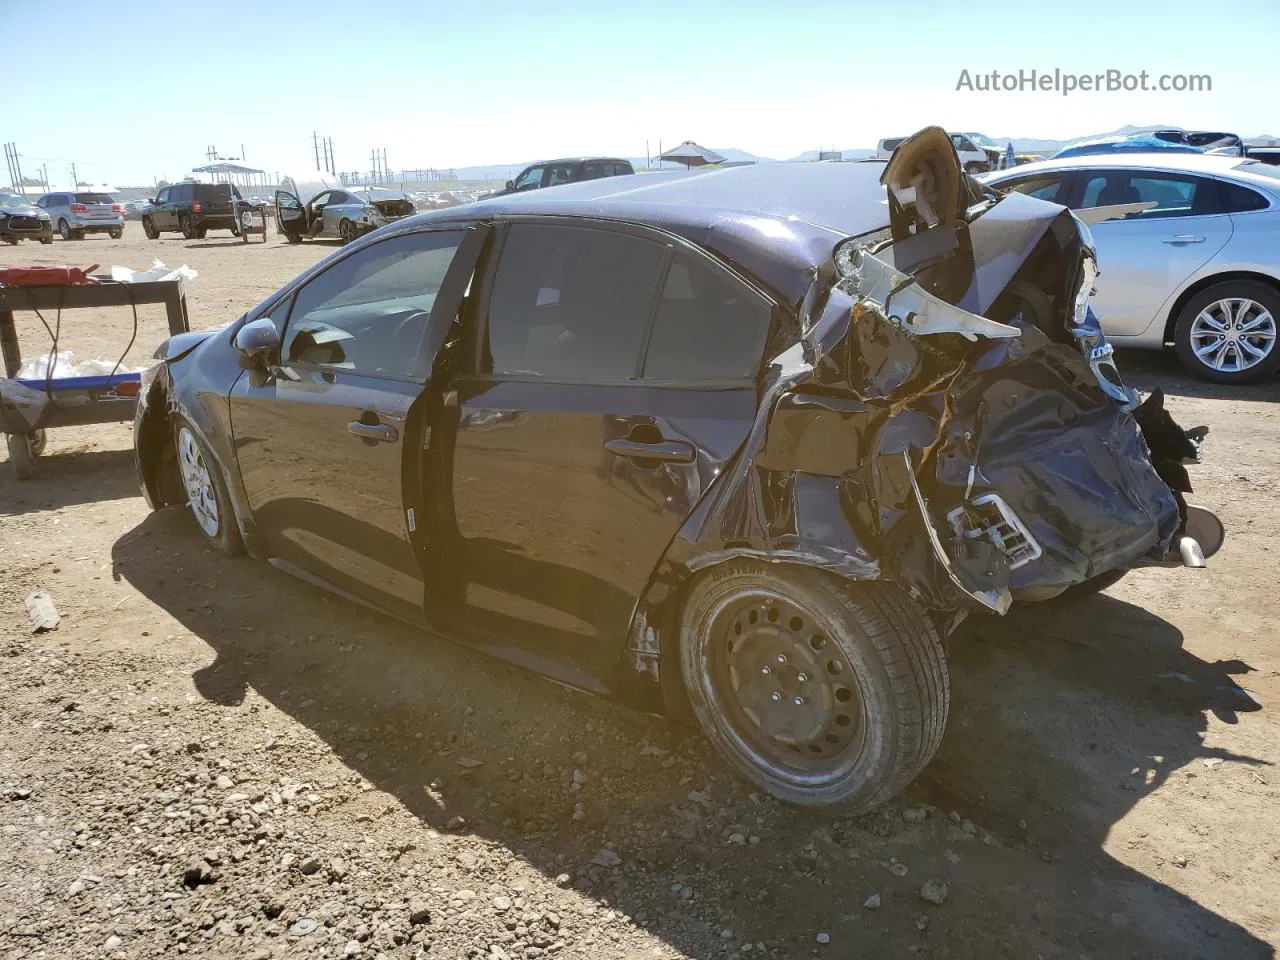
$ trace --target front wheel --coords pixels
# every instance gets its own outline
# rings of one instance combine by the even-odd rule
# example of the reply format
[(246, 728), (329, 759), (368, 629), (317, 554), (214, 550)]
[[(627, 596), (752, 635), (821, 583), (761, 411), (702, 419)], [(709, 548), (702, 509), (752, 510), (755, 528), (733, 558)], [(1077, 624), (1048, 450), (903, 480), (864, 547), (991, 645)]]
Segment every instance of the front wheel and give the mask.
[(112, 239), (117, 240), (122, 238), (123, 233), (123, 229), (113, 229), (109, 231), (109, 237)]
[(17, 480), (29, 480), (34, 475), (36, 459), (45, 451), (47, 443), (47, 432), (42, 429), (30, 434), (10, 434), (6, 437), (9, 459)]
[(1280, 291), (1258, 281), (1230, 280), (1212, 285), (1191, 298), (1179, 312), (1174, 331), (1175, 346), (1180, 359), (1187, 370), (1203, 379), (1223, 384), (1242, 384), (1257, 380), (1275, 371), (1280, 365), (1280, 351), (1277, 347), (1278, 321), (1280, 317)]
[(706, 735), (734, 768), (767, 792), (784, 801), (807, 806), (842, 805), (841, 813), (860, 813), (890, 799), (919, 774), (939, 747), (949, 708), (949, 676), (942, 641), (925, 613), (895, 586), (880, 582), (852, 583), (815, 569), (793, 567), (785, 571), (737, 560), (704, 572), (692, 586), (680, 620), (681, 669), (690, 704)]
[(178, 469), (191, 513), (207, 543), (224, 554), (235, 555), (245, 552), (220, 466), (216, 459), (203, 441), (188, 422), (180, 418), (174, 424), (174, 441)]
[(154, 240), (159, 239), (159, 233), (150, 217), (143, 217), (142, 222), (144, 233), (147, 239)]
[(41, 236), (39, 239), (40, 244), (48, 245), (52, 244), (53, 240), (52, 237)]

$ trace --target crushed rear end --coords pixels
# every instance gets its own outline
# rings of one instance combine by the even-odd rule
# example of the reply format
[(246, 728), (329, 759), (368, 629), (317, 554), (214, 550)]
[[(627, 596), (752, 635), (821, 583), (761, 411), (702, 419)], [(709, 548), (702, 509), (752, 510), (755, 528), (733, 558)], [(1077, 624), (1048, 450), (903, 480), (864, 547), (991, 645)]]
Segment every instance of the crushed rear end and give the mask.
[(1183, 463), (1196, 459), (1205, 430), (1183, 431), (1167, 416), (1158, 391), (1140, 405), (1137, 393), (1123, 385), (1089, 300), (1097, 270), (1089, 230), (1066, 209), (1022, 196), (993, 194), (961, 172), (944, 131), (931, 127), (903, 143), (884, 172), (892, 223), (876, 234), (848, 239), (836, 248), (833, 278), (816, 277), (798, 346), (777, 359), (769, 392), (769, 423), (752, 462), (776, 483), (783, 476), (795, 491), (824, 477), (862, 555), (942, 620), (975, 608), (1004, 613), (1015, 599), (1044, 600), (1113, 571), (1144, 565), (1202, 564), (1205, 551), (1192, 535), (1208, 515), (1187, 507), (1182, 495), (1191, 489)]

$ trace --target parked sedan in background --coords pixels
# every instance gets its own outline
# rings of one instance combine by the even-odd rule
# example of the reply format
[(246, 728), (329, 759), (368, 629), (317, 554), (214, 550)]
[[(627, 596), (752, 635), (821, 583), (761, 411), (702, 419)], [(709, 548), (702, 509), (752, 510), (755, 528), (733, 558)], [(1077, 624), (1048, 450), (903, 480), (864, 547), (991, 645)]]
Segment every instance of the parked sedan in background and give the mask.
[(56, 192), (45, 194), (37, 200), (37, 206), (48, 213), (55, 228), (63, 240), (82, 240), (88, 233), (106, 232), (112, 239), (119, 239), (122, 235), (125, 221), (123, 207), (109, 193), (86, 191), (71, 192)]
[(42, 243), (52, 243), (52, 223), (48, 214), (32, 204), (23, 196), (7, 192), (0, 192), (0, 239), (14, 246), (22, 239), (37, 239)]
[(906, 141), (889, 164), (773, 164), (728, 169), (713, 176), (672, 172), (648, 176), (644, 192), (610, 178), (417, 215), (334, 252), (227, 328), (171, 338), (145, 376), (134, 430), (140, 480), (151, 507), (185, 505), (212, 548), (268, 559), (277, 567), (583, 689), (620, 696), (649, 711), (692, 712), (729, 763), (763, 789), (790, 802), (865, 810), (892, 797), (926, 765), (944, 734), (950, 698), (945, 637), (966, 614), (1103, 586), (1131, 567), (1198, 559), (1195, 511), (1162, 478), (1159, 465), (1196, 452), (1153, 397), (1141, 405), (1122, 385), (1088, 304), (1094, 266), (1087, 233), (1064, 208), (1015, 194), (1002, 198), (963, 175), (949, 136), (935, 127)]
[(1280, 368), (1277, 328), (1280, 321), (1280, 169), (1254, 160), (1226, 156), (1162, 153), (1077, 156), (1031, 164), (983, 178), (989, 185), (1064, 204), (1090, 224), (1097, 250), (1099, 271), (1094, 305), (1109, 339), (1114, 345), (1159, 349), (1172, 342), (1188, 371), (1219, 383), (1243, 383), (1259, 379)]

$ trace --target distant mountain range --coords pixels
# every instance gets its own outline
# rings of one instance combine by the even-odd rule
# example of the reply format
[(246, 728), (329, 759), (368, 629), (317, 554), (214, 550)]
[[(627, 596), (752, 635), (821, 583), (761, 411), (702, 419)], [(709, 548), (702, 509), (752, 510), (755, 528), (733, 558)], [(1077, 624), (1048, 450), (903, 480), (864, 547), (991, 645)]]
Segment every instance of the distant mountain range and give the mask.
[[(1173, 125), (1126, 125), (1116, 130), (1061, 140), (1039, 138), (990, 136), (974, 131), (968, 131), (982, 140), (1002, 147), (1011, 142), (1016, 153), (1034, 153), (1049, 157), (1069, 144), (1104, 136), (1127, 135), (1159, 129), (1186, 129)], [(461, 180), (478, 180), (503, 181), (514, 178), (525, 168), (538, 160), (529, 160), (524, 162), (477, 165), (454, 169), (456, 177)], [(778, 162), (776, 158), (761, 156), (740, 149), (711, 147), (713, 151), (723, 156), (731, 163)], [(844, 160), (857, 160), (875, 155), (875, 146), (847, 148), (839, 151)], [(820, 150), (810, 150), (786, 159), (791, 162), (817, 161)], [(1252, 143), (1280, 142), (1280, 138), (1266, 135), (1246, 138)], [(646, 157), (631, 157), (627, 158), (637, 170), (645, 169)], [(656, 169), (658, 164), (650, 158), (650, 166)], [(677, 164), (667, 163), (665, 167), (676, 168)]]

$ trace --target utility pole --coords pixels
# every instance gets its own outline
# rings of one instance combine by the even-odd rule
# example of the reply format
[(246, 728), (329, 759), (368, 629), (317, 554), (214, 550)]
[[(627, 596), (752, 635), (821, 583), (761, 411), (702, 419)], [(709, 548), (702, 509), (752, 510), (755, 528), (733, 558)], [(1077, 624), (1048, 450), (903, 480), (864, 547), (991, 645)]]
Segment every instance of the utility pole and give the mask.
[(313, 131), (313, 145), (315, 156), (315, 164), (317, 170), (322, 169), (321, 165), (319, 143), (319, 136), (317, 132)]
[(74, 161), (70, 164), (72, 183), (73, 189), (78, 188), (79, 182)]
[(44, 186), (44, 190), (47, 194), (50, 190), (47, 169), (47, 163), (42, 164), (42, 181)]

